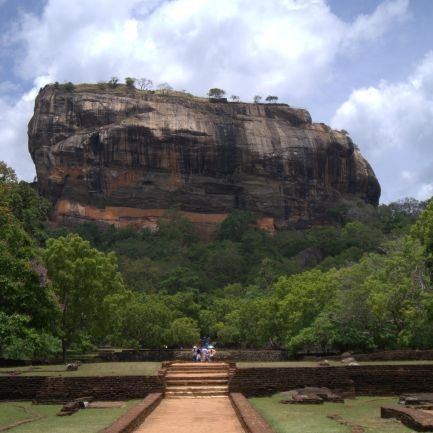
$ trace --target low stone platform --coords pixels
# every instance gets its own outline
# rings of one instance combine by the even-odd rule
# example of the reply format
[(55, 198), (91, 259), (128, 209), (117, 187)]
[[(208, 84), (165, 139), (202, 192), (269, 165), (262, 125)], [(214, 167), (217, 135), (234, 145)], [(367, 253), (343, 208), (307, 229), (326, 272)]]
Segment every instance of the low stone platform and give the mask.
[(400, 395), (400, 404), (404, 404), (406, 406), (417, 406), (421, 405), (426, 406), (433, 406), (433, 393), (407, 393)]
[(433, 431), (433, 410), (418, 409), (401, 406), (385, 406), (381, 408), (381, 418), (395, 418), (399, 420), (408, 427), (412, 429), (417, 431), (424, 432)]
[(325, 402), (331, 402), (344, 403), (344, 399), (340, 395), (336, 394), (328, 388), (324, 387), (303, 387), (305, 388), (300, 388), (281, 393), (282, 396), (287, 396), (288, 398), (280, 401), (280, 403), (285, 404), (322, 404)]

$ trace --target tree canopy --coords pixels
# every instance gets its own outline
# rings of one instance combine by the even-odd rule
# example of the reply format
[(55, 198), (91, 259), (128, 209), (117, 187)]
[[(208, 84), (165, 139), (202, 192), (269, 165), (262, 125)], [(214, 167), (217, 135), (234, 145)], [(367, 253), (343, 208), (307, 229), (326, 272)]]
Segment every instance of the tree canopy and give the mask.
[(178, 210), (167, 211), (159, 221), (157, 230), (118, 229), (89, 222), (70, 227), (49, 227), (46, 223), (49, 206), (28, 183), (18, 181), (13, 170), (4, 163), (0, 165), (0, 356), (22, 358), (45, 356), (69, 349), (82, 350), (103, 344), (135, 348), (183, 347), (195, 343), (203, 336), (208, 336), (222, 347), (281, 347), (294, 351), (363, 350), (403, 348), (432, 348), (433, 294), (431, 283), (433, 272), (433, 205), (407, 199), (375, 208), (360, 202), (341, 202), (329, 205), (327, 218), (334, 224), (299, 230), (279, 230), (271, 235), (257, 228), (257, 220), (262, 216), (239, 210), (231, 212), (213, 235), (206, 238)]
[(219, 99), (220, 99), (224, 97), (226, 93), (223, 89), (217, 88), (212, 88), (208, 90), (208, 95), (210, 98)]
[(66, 236), (48, 240), (44, 254), (44, 259), (52, 286), (60, 304), (61, 314), (60, 328), (64, 355), (67, 348), (73, 343), (77, 343), (84, 337), (90, 335), (97, 338), (102, 335), (103, 324), (107, 319), (104, 314), (103, 303), (106, 296), (125, 291), (121, 275), (118, 271), (116, 256), (112, 253), (105, 254), (92, 247), (89, 242), (72, 233)]

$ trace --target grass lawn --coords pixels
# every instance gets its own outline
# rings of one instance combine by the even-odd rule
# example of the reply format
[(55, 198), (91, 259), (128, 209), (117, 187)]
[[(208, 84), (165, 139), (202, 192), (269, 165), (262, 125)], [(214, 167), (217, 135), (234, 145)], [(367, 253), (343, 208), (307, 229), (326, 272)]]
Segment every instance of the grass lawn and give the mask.
[[(237, 362), (237, 368), (267, 368), (304, 367), (319, 367), (319, 361), (283, 361), (281, 362)], [(360, 366), (377, 365), (432, 365), (433, 361), (368, 361), (364, 362), (358, 362)], [(336, 367), (340, 367), (347, 366), (347, 364), (342, 363), (339, 361), (335, 361), (329, 360), (330, 366)]]
[[(397, 398), (385, 397), (357, 397), (356, 399), (346, 400), (344, 404), (338, 403), (325, 403), (321, 405), (283, 405), (278, 402), (284, 398), (278, 394), (267, 398), (252, 398), (248, 400), (255, 407), (270, 424), (276, 433), (351, 433), (354, 426), (362, 426), (364, 433), (409, 433), (413, 431), (394, 419), (380, 419), (380, 406), (399, 403)], [(339, 415), (339, 420), (347, 423), (347, 426), (327, 417), (329, 415)]]
[(104, 363), (86, 363), (81, 365), (77, 371), (67, 372), (65, 365), (52, 365), (30, 366), (14, 367), (0, 368), (0, 377), (6, 375), (41, 376), (56, 376), (69, 377), (92, 376), (114, 376), (119, 375), (123, 376), (142, 375), (147, 376), (156, 375), (161, 366), (160, 362), (108, 362)]
[(0, 403), (0, 429), (9, 425), (27, 418), (32, 418), (39, 417), (39, 419), (17, 426), (10, 430), (17, 433), (96, 433), (109, 425), (116, 419), (134, 405), (140, 400), (131, 400), (125, 404), (122, 408), (96, 409), (90, 409), (80, 410), (71, 416), (59, 417), (55, 415), (60, 411), (61, 405), (32, 405), (31, 402), (14, 402)]

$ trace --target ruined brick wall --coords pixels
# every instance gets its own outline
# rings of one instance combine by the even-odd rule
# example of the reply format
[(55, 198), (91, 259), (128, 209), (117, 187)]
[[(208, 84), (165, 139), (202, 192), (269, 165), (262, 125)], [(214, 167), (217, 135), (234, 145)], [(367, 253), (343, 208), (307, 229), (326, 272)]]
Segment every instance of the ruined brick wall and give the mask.
[[(150, 349), (132, 350), (125, 350), (117, 352), (111, 352), (109, 351), (100, 353), (98, 357), (94, 361), (113, 362), (148, 361), (165, 361), (177, 359), (185, 359), (189, 360), (191, 356), (191, 350), (189, 349), (178, 349), (154, 350)], [(251, 350), (245, 349), (241, 350), (231, 349), (221, 349), (217, 348), (217, 359), (222, 360), (233, 359), (237, 361), (261, 361), (263, 362), (284, 361), (289, 359), (288, 350)]]
[(0, 377), (0, 400), (33, 400), (43, 385), (47, 377), (35, 376), (32, 377), (28, 376), (7, 376), (5, 377)]
[(419, 361), (424, 360), (433, 360), (433, 350), (394, 350), (390, 351), (380, 351), (364, 354), (354, 354), (355, 358), (360, 361), (390, 361), (413, 360)]
[(40, 377), (22, 376), (20, 377), (13, 376), (9, 377), (0, 377), (0, 399), (5, 400), (35, 400), (39, 403), (65, 402), (83, 396), (90, 396), (100, 400), (125, 400), (138, 398), (142, 398), (150, 393), (157, 392), (163, 392), (163, 384), (162, 379), (158, 376), (117, 376), (95, 377)]
[(231, 379), (229, 385), (230, 392), (238, 392), (242, 393), (248, 397), (253, 396), (264, 396), (273, 394), (277, 392), (305, 386), (316, 386), (327, 387), (346, 394), (353, 394), (354, 390), (352, 382), (345, 367), (323, 367), (321, 368), (253, 368), (237, 369)]
[(274, 393), (304, 386), (324, 386), (347, 395), (354, 393), (358, 395), (398, 395), (405, 392), (430, 392), (433, 388), (433, 365), (392, 365), (392, 366), (336, 367), (306, 368), (248, 368), (236, 370), (230, 382), (230, 392), (240, 392), (247, 396), (261, 396), (270, 395)]
[(397, 395), (407, 392), (430, 392), (433, 388), (433, 365), (394, 365), (390, 366), (370, 366), (346, 367), (350, 378), (354, 383), (356, 394), (361, 395)]
[[(398, 395), (405, 392), (430, 392), (433, 388), (433, 365), (382, 365), (376, 366), (301, 368), (248, 368), (235, 370), (229, 384), (230, 392), (240, 392), (247, 396), (263, 396), (304, 386), (325, 386), (346, 395), (354, 394), (361, 395)], [(0, 400), (35, 400), (39, 402), (64, 402), (82, 396), (92, 396), (97, 399), (108, 400), (118, 400), (140, 398), (154, 392), (164, 392), (163, 379), (159, 376), (63, 377), (0, 376)]]

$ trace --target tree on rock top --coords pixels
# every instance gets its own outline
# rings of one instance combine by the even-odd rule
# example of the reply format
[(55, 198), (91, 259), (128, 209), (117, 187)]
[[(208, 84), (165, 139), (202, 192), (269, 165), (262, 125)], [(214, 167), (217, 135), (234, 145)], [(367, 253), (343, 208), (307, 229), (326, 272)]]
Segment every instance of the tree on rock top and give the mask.
[(207, 94), (210, 97), (208, 98), (220, 99), (224, 97), (226, 93), (223, 89), (217, 88), (210, 88)]

